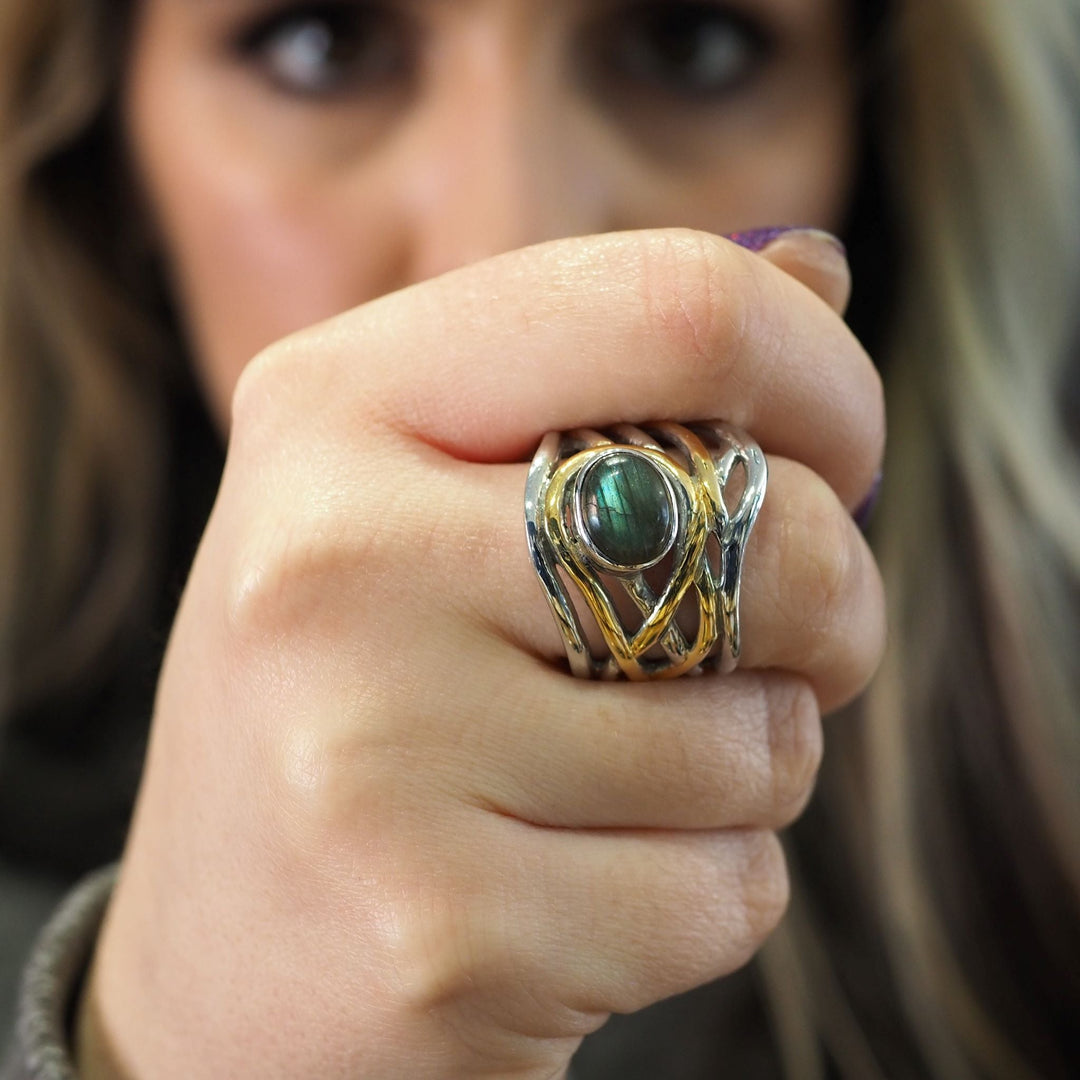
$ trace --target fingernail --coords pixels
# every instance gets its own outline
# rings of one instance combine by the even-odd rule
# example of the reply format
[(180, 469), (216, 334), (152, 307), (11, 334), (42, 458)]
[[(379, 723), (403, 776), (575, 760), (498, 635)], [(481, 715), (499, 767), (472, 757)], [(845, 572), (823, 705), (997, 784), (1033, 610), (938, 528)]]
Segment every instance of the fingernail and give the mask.
[(843, 243), (830, 232), (816, 227), (800, 226), (774, 226), (727, 234), (726, 238), (751, 251), (760, 252), (778, 239), (788, 236), (810, 236), (831, 244), (846, 258), (846, 249)]
[(866, 497), (853, 514), (855, 522), (861, 531), (865, 532), (871, 520), (880, 495), (883, 475), (880, 469), (875, 476), (869, 492)]

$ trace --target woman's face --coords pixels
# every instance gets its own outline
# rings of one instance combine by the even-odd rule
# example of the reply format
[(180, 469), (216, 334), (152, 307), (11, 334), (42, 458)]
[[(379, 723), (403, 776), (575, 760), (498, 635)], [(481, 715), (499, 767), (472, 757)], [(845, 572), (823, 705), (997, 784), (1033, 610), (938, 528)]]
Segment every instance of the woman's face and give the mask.
[(854, 169), (855, 95), (848, 68), (844, 0), (390, 0), (374, 3), (361, 0), (140, 0), (124, 97), (128, 134), (211, 405), (224, 426), (233, 387), (244, 364), (261, 348), (287, 333), (394, 289), (498, 252), (547, 239), (612, 230), (677, 225), (722, 232), (775, 224), (840, 226)]

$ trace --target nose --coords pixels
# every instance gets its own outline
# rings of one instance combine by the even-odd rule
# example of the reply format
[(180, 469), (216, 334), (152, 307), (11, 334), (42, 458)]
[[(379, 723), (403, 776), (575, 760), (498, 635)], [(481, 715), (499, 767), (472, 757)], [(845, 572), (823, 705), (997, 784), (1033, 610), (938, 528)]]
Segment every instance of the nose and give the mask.
[(489, 36), (476, 35), (433, 79), (418, 103), (399, 147), (405, 160), (399, 163), (399, 202), (407, 277), (417, 282), (494, 254), (546, 240), (615, 229), (616, 170), (599, 150), (598, 131), (585, 108), (559, 79), (558, 66), (535, 56), (535, 51)]

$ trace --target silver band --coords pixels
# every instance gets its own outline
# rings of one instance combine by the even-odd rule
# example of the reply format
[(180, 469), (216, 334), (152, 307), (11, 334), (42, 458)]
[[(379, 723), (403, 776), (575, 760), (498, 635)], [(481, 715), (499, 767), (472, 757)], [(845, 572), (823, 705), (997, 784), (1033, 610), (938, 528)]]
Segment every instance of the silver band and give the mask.
[[(732, 671), (740, 655), (739, 596), (743, 554), (766, 492), (767, 465), (760, 447), (746, 433), (722, 421), (683, 426), (662, 421), (642, 427), (619, 425), (601, 432), (587, 429), (548, 433), (541, 442), (529, 471), (525, 497), (526, 530), (532, 561), (564, 641), (572, 674), (580, 677), (642, 680), (696, 673), (709, 667)], [(595, 620), (608, 650), (599, 656), (593, 653), (564, 578), (573, 583)]]

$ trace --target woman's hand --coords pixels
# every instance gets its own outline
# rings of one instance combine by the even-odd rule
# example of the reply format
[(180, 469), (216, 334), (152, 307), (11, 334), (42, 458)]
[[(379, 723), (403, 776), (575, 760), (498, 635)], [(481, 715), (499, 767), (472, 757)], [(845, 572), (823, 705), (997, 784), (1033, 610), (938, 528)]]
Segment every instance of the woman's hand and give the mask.
[[(81, 1046), (86, 1066), (138, 1077), (380, 1078), (560, 1077), (582, 1037), (607, 1019), (721, 976), (744, 963), (782, 916), (788, 888), (775, 830), (790, 822), (807, 802), (821, 753), (820, 713), (854, 696), (870, 677), (883, 643), (883, 598), (875, 564), (849, 513), (869, 490), (883, 447), (882, 392), (875, 370), (834, 309), (844, 304), (847, 276), (839, 256), (798, 237), (774, 250), (787, 271), (712, 235), (674, 229), (566, 240), (500, 256), (378, 300), (281, 342), (250, 363), (236, 391), (227, 469), (170, 641), (137, 812), (84, 1003)], [(527, 555), (522, 505), (527, 459), (546, 430), (658, 419), (726, 419), (750, 431), (770, 456), (769, 491), (748, 551), (742, 590), (743, 663), (736, 674), (640, 684), (575, 681), (559, 668), (564, 649)]]

